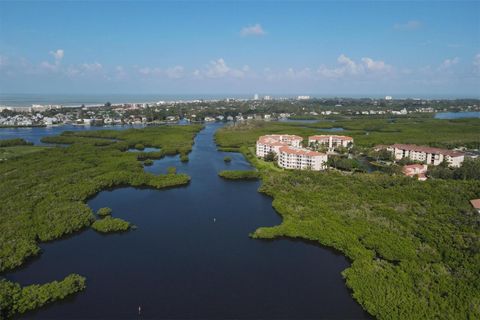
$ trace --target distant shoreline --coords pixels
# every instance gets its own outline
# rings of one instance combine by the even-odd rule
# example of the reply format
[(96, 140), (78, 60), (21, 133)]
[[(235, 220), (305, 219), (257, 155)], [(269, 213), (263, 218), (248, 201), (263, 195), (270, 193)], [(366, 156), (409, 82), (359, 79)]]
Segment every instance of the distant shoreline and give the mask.
[[(107, 102), (115, 105), (126, 104), (152, 104), (162, 101), (166, 103), (177, 103), (199, 101), (209, 102), (228, 99), (241, 100), (254, 100), (254, 94), (174, 94), (170, 95), (164, 94), (0, 94), (0, 107), (21, 107), (28, 108), (35, 104), (44, 105), (60, 105), (71, 108), (80, 107), (85, 104), (85, 107), (102, 106)], [(480, 100), (480, 96), (468, 95), (438, 95), (410, 94), (406, 95), (400, 94), (398, 95), (393, 95), (393, 100)], [(389, 94), (383, 95), (378, 94), (372, 95), (365, 95), (345, 94), (341, 95), (327, 94), (306, 94), (311, 97), (311, 100), (320, 99), (365, 99), (382, 100)], [(267, 96), (271, 98), (271, 101), (280, 100), (294, 99), (305, 94), (276, 94), (262, 93), (258, 95), (260, 100)]]

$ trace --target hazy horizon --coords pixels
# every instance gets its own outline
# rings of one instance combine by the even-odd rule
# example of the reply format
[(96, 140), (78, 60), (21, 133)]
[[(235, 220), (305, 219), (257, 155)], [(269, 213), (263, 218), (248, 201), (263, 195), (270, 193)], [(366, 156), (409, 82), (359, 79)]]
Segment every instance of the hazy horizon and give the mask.
[[(238, 99), (253, 99), (254, 94), (247, 93), (241, 94), (173, 94), (152, 93), (140, 94), (117, 93), (71, 94), (67, 93), (49, 94), (27, 93), (16, 93), (8, 94), (0, 93), (0, 105), (16, 107), (28, 107), (34, 104), (58, 104), (66, 106), (77, 106), (83, 104), (87, 105), (102, 104), (107, 102), (116, 103), (135, 103), (179, 100), (191, 100), (196, 99), (211, 100), (231, 98)], [(480, 99), (478, 96), (465, 96), (461, 95), (457, 96), (445, 95), (422, 95), (418, 94), (406, 95), (393, 95), (389, 94), (369, 95), (347, 95), (349, 94), (336, 95), (305, 93), (274, 94), (264, 93), (258, 93), (259, 99), (263, 99), (264, 95), (269, 95), (272, 99), (285, 98), (295, 98), (300, 95), (308, 95), (313, 99), (380, 99), (384, 99), (386, 95), (391, 95), (395, 99), (414, 99), (433, 100)]]

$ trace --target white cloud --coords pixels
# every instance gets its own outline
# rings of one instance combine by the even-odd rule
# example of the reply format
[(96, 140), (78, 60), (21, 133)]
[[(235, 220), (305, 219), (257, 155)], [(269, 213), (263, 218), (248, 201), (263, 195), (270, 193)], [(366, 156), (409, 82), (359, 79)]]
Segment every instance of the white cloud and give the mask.
[(365, 57), (361, 59), (367, 71), (380, 72), (388, 72), (392, 70), (392, 67), (384, 62), (385, 61), (376, 61), (370, 58), (366, 57)]
[(58, 71), (60, 67), (61, 62), (64, 56), (64, 50), (62, 49), (58, 49), (54, 51), (50, 51), (50, 54), (54, 57), (54, 61), (55, 62), (51, 63), (47, 61), (44, 61), (40, 63), (40, 68), (47, 71), (54, 72)]
[(241, 78), (245, 75), (245, 71), (243, 70), (231, 68), (230, 68), (222, 57), (218, 59), (210, 62), (205, 73), (206, 76), (212, 78), (219, 78), (228, 76), (236, 78)]
[(266, 35), (266, 31), (263, 29), (261, 25), (257, 23), (258, 24), (247, 26), (242, 28), (240, 32), (240, 35), (244, 37), (249, 36), (261, 36)]
[(58, 49), (54, 51), (50, 51), (50, 54), (54, 57), (55, 61), (61, 62), (60, 61), (63, 59), (64, 55), (64, 50), (62, 49)]
[(354, 61), (342, 53), (337, 59), (337, 62), (342, 66), (341, 69), (345, 72), (353, 75), (358, 74), (361, 70), (361, 66), (357, 65)]
[(53, 71), (51, 72), (57, 71), (58, 67), (58, 63), (50, 63), (46, 61), (42, 61), (40, 65), (41, 68), (46, 70), (49, 71)]
[(178, 79), (183, 77), (184, 73), (184, 67), (182, 66), (176, 66), (166, 69), (165, 74), (166, 74), (168, 78), (174, 79)]
[(229, 73), (230, 68), (227, 65), (223, 58), (221, 58), (215, 61), (211, 61), (206, 73), (208, 77), (222, 77)]
[(440, 70), (445, 70), (450, 68), (459, 63), (460, 59), (457, 57), (456, 57), (449, 59), (445, 59), (442, 63), (438, 68)]
[(286, 76), (291, 79), (306, 79), (314, 77), (310, 68), (305, 68), (297, 70), (293, 69), (294, 68), (289, 68), (286, 73)]
[(86, 63), (82, 64), (82, 68), (83, 68), (85, 72), (95, 72), (99, 71), (103, 69), (103, 67), (100, 63), (96, 62), (92, 63)]
[(122, 80), (127, 78), (127, 73), (124, 67), (119, 65), (115, 67), (115, 70), (113, 78), (117, 80)]
[(203, 77), (201, 71), (197, 69), (195, 69), (192, 74), (194, 78), (198, 79), (202, 79)]
[(368, 57), (363, 57), (360, 62), (356, 62), (344, 54), (341, 54), (337, 59), (338, 67), (333, 68), (329, 68), (323, 65), (316, 71), (321, 77), (330, 78), (339, 78), (347, 76), (355, 76), (369, 74), (387, 74), (393, 72), (393, 67), (380, 60), (374, 60)]
[(161, 69), (156, 67), (154, 68), (147, 67), (143, 67), (139, 69), (138, 68), (138, 72), (143, 75), (147, 76), (148, 75), (158, 75), (162, 74), (162, 70)]
[(411, 20), (404, 23), (397, 23), (394, 25), (394, 29), (398, 30), (407, 31), (411, 31), (419, 29), (422, 25), (422, 24), (420, 21), (416, 20)]

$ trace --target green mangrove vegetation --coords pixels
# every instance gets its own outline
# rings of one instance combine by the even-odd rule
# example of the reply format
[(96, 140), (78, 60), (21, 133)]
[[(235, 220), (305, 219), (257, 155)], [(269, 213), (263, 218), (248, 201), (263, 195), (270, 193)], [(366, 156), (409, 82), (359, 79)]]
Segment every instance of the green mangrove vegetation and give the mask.
[(29, 145), (33, 145), (33, 143), (27, 141), (21, 138), (16, 138), (12, 139), (0, 139), (0, 148), (3, 147), (22, 146)]
[(448, 167), (447, 163), (443, 163), (439, 166), (430, 168), (428, 172), (428, 176), (430, 177), (442, 179), (472, 180), (480, 180), (480, 157), (475, 159), (465, 159), (465, 160), (461, 167), (455, 168)]
[(104, 208), (101, 208), (97, 210), (97, 214), (99, 217), (103, 217), (110, 216), (112, 213), (112, 209), (107, 207), (102, 207)]
[(226, 179), (235, 180), (255, 180), (259, 178), (261, 174), (257, 171), (249, 170), (225, 170), (218, 173), (219, 176)]
[(232, 160), (232, 158), (228, 156), (225, 156), (223, 160), (224, 160), (225, 163), (230, 163)]
[(343, 128), (344, 131), (334, 133), (353, 137), (356, 146), (369, 147), (379, 144), (405, 143), (450, 148), (461, 146), (476, 149), (480, 148), (480, 136), (479, 131), (480, 119), (463, 119), (443, 120), (428, 118), (411, 118), (400, 117), (388, 119), (372, 119), (368, 118), (358, 119), (341, 119), (334, 121), (323, 121), (315, 123), (261, 122), (250, 122), (227, 127), (220, 130), (216, 135), (216, 142), (223, 148), (238, 148), (242, 146), (254, 146), (257, 139), (260, 135), (280, 133), (295, 134), (307, 137), (311, 135), (332, 134), (331, 132), (321, 130), (337, 127)]
[[(242, 152), (259, 171), (263, 182), (259, 191), (272, 197), (274, 207), (284, 219), (279, 226), (259, 228), (250, 235), (254, 238), (265, 239), (284, 237), (314, 241), (342, 252), (353, 263), (342, 274), (355, 299), (372, 315), (380, 319), (480, 319), (480, 218), (468, 201), (480, 197), (480, 181), (478, 177), (478, 161), (467, 161), (464, 169), (439, 168), (438, 177), (423, 182), (401, 176), (382, 173), (355, 173), (346, 175), (335, 171), (318, 172), (281, 170), (255, 157), (254, 146), (259, 135), (275, 133), (286, 133), (306, 136), (322, 133), (321, 128), (341, 126), (347, 130), (340, 134), (352, 135), (360, 147), (365, 149), (376, 144), (411, 143), (445, 147), (478, 147), (480, 139), (480, 119), (442, 120), (417, 118), (413, 119), (374, 119), (344, 120), (333, 123), (323, 122), (313, 124), (251, 123), (222, 128), (215, 135), (221, 150)], [(339, 166), (351, 168), (360, 164), (337, 162), (345, 159), (335, 159)], [(387, 155), (377, 154), (379, 160)]]
[[(51, 241), (88, 227), (95, 221), (94, 213), (85, 203), (88, 199), (104, 189), (123, 186), (162, 188), (188, 184), (190, 179), (187, 175), (181, 174), (154, 175), (145, 172), (142, 163), (138, 161), (136, 153), (123, 152), (138, 143), (162, 149), (162, 154), (187, 154), (191, 149), (194, 137), (202, 126), (192, 126), (176, 126), (150, 127), (143, 129), (133, 129), (122, 131), (111, 131), (65, 132), (60, 136), (44, 138), (50, 142), (72, 144), (66, 147), (54, 147), (16, 157), (14, 161), (7, 160), (0, 163), (0, 272), (5, 272), (21, 265), (29, 258), (40, 253), (39, 242)], [(16, 285), (2, 278), (2, 287), (11, 287)], [(1, 310), (19, 310), (10, 304)]]
[(152, 166), (154, 163), (152, 159), (145, 159), (147, 160), (143, 161), (144, 166)]
[(39, 285), (36, 284), (22, 287), (18, 284), (0, 278), (0, 319), (8, 319), (17, 314), (21, 314), (41, 307), (46, 304), (54, 302), (85, 289), (86, 285), (86, 279), (76, 274), (72, 274), (61, 280)]
[(287, 237), (309, 239), (339, 250), (353, 261), (351, 267), (343, 272), (347, 284), (353, 291), (353, 295), (370, 314), (382, 319), (399, 319), (412, 318), (433, 319), (440, 318), (455, 319), (478, 318), (480, 314), (480, 273), (478, 266), (480, 259), (480, 245), (479, 218), (469, 204), (469, 199), (480, 196), (480, 181), (429, 180), (422, 182), (404, 177), (393, 177), (382, 174), (356, 174), (347, 176), (331, 172), (287, 172), (264, 174), (261, 191), (273, 197), (273, 206), (284, 217), (281, 225), (269, 228), (260, 228), (252, 234), (256, 238)]
[(105, 233), (120, 232), (127, 231), (130, 229), (131, 225), (130, 223), (122, 219), (118, 218), (114, 218), (110, 216), (107, 216), (103, 218), (95, 221), (91, 226), (94, 230), (101, 233)]
[(43, 151), (50, 148), (51, 147), (38, 146), (24, 145), (20, 145), (18, 146), (4, 147), (0, 147), (0, 161), (16, 158), (23, 155)]

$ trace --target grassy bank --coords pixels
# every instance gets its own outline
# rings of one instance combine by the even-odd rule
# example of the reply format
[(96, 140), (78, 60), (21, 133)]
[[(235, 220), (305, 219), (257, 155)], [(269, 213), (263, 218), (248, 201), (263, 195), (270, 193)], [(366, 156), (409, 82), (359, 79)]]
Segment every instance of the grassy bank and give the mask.
[(221, 171), (218, 175), (223, 178), (233, 180), (254, 180), (259, 179), (260, 175), (258, 171), (243, 170), (224, 170), (226, 171)]

